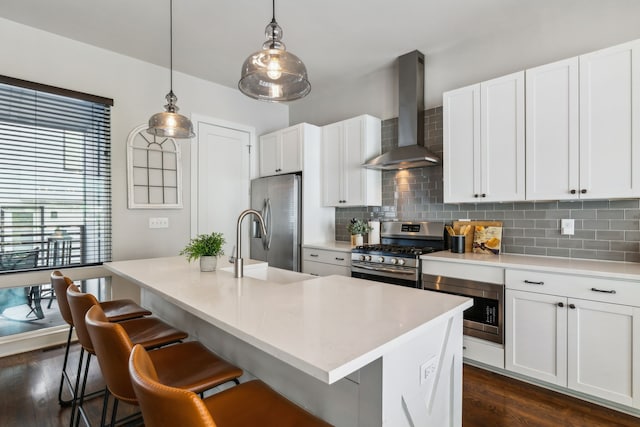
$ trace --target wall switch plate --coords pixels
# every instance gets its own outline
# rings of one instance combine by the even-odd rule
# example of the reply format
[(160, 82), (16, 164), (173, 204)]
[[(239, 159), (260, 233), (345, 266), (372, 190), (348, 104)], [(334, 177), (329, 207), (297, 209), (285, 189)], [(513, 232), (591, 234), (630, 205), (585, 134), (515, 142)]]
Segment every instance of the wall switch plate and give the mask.
[(168, 228), (169, 226), (169, 222), (168, 218), (164, 217), (153, 217), (149, 218), (149, 228), (153, 229), (154, 228)]
[(426, 362), (420, 366), (420, 383), (421, 385), (427, 382), (432, 376), (436, 371), (437, 367), (438, 357), (434, 356)]
[(575, 234), (574, 225), (574, 219), (561, 219), (561, 234), (564, 235), (573, 235)]

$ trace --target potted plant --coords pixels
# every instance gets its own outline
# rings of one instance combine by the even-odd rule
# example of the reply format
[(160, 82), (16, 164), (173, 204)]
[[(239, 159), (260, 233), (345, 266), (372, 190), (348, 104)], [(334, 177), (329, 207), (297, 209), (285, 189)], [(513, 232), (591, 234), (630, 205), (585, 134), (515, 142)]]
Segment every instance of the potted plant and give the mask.
[(180, 253), (180, 255), (186, 255), (189, 262), (196, 259), (200, 259), (200, 271), (215, 271), (218, 257), (224, 255), (224, 251), (222, 247), (226, 242), (222, 233), (213, 232), (210, 234), (202, 234), (190, 240), (190, 241)]
[(362, 220), (363, 219), (352, 218), (347, 226), (347, 230), (351, 236), (351, 245), (356, 246), (363, 245), (363, 235), (372, 229), (371, 228), (366, 221)]

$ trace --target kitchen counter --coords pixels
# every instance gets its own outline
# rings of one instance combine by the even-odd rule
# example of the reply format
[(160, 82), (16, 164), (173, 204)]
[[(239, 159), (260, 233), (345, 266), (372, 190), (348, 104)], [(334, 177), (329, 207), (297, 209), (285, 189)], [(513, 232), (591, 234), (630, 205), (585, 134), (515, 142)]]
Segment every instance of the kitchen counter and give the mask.
[(320, 242), (308, 244), (303, 244), (302, 247), (312, 249), (321, 249), (328, 250), (339, 251), (347, 253), (350, 253), (352, 249), (350, 242), (342, 241), (329, 241), (325, 242)]
[(492, 255), (469, 253), (460, 254), (447, 251), (442, 251), (421, 256), (422, 261), (437, 261), (473, 264), (477, 265), (519, 269), (533, 268), (546, 270), (550, 272), (569, 274), (581, 274), (596, 277), (611, 278), (623, 280), (640, 281), (640, 263), (608, 261), (562, 258), (512, 254)]
[[(140, 286), (147, 294), (151, 293), (152, 310), (173, 323), (192, 332), (201, 331), (199, 339), (207, 338), (203, 323), (190, 320), (192, 316), (217, 329), (215, 349), (292, 399), (337, 425), (405, 425), (385, 422), (406, 417), (407, 406), (416, 425), (424, 425), (425, 420), (447, 420), (447, 425), (457, 425), (461, 409), (461, 381), (462, 311), (471, 306), (471, 299), (340, 276), (316, 277), (260, 265), (245, 269), (245, 277), (236, 279), (228, 267), (214, 272), (200, 272), (197, 262), (189, 264), (183, 257), (107, 262), (106, 268)], [(437, 393), (438, 407), (454, 405), (455, 410), (446, 413), (426, 411), (423, 398), (431, 393), (435, 386), (455, 389)], [(332, 400), (336, 406), (348, 405), (344, 390), (351, 390), (358, 384), (352, 405), (360, 405), (370, 397), (374, 401), (359, 409), (329, 408), (324, 398)], [(247, 356), (247, 344), (259, 350), (256, 356)], [(304, 378), (282, 367), (283, 363), (305, 374)], [(295, 381), (283, 386), (283, 378), (296, 377)], [(305, 381), (310, 384), (296, 391), (295, 386)], [(181, 309), (185, 314), (176, 314), (176, 308)], [(419, 382), (418, 374), (426, 376)], [(374, 411), (365, 417), (366, 411)], [(358, 421), (352, 424), (354, 415)]]

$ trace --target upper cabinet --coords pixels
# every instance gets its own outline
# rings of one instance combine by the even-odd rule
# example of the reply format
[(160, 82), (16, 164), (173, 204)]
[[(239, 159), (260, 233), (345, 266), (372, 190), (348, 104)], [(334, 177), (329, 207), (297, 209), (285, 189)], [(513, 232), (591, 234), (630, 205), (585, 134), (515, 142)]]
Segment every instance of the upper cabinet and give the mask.
[(527, 117), (527, 180), (527, 200), (539, 200), (594, 199), (640, 197), (640, 174), (632, 166), (640, 164), (640, 117), (638, 108), (640, 100), (640, 61), (638, 57), (640, 41), (635, 41), (577, 57), (532, 69), (526, 71)]
[(382, 204), (381, 171), (362, 168), (365, 161), (380, 154), (381, 150), (381, 120), (372, 116), (365, 115), (327, 125), (322, 128), (322, 155), (323, 201), (324, 205), (338, 207), (361, 206), (378, 206)]
[(304, 123), (260, 136), (259, 143), (259, 170), (260, 176), (267, 176), (302, 171), (303, 167), (303, 146), (305, 126), (310, 126)]
[(444, 203), (450, 203), (490, 201), (516, 201), (525, 199), (524, 78), (524, 71), (452, 91), (443, 94), (444, 158)]

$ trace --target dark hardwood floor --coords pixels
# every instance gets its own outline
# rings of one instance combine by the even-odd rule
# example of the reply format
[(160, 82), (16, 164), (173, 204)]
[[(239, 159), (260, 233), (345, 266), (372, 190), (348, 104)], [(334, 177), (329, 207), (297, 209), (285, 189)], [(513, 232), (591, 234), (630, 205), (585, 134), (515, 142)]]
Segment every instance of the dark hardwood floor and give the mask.
[[(640, 427), (640, 419), (493, 373), (466, 365), (464, 369), (463, 427), (514, 427), (518, 426), (555, 427), (578, 427), (605, 426)], [(69, 425), (70, 408), (60, 408), (57, 401), (57, 393), (64, 352), (63, 347), (0, 358), (0, 427), (59, 427)], [(94, 390), (104, 387), (99, 372), (97, 361), (93, 359), (89, 389)], [(94, 425), (98, 425), (102, 402), (102, 398), (95, 398), (87, 406)], [(70, 365), (74, 374), (80, 347), (74, 345)], [(125, 415), (138, 411), (132, 405), (120, 404), (119, 414)]]

